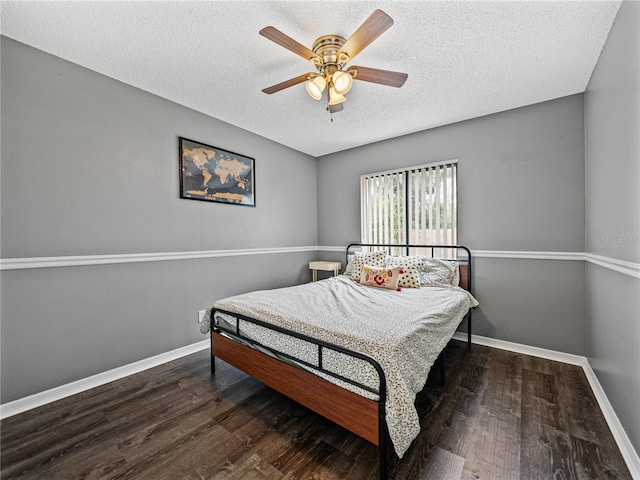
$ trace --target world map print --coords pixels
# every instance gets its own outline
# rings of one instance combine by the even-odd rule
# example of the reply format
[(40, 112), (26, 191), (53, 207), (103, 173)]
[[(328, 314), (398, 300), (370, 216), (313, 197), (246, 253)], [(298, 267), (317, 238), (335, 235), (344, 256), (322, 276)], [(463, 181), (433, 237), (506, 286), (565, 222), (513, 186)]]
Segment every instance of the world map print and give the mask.
[(254, 179), (254, 159), (189, 140), (180, 137), (181, 167), (181, 196), (184, 198), (255, 206)]

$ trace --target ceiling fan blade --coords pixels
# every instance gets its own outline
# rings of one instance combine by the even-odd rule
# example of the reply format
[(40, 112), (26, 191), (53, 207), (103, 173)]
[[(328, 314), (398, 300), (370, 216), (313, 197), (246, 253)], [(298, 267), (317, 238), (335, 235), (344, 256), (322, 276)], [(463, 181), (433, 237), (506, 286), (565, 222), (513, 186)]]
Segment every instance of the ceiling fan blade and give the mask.
[(280, 83), (264, 89), (262, 91), (267, 94), (272, 94), (282, 90), (306, 81), (311, 73), (307, 73)]
[(351, 36), (344, 44), (337, 54), (345, 53), (352, 59), (379, 36), (392, 26), (394, 22), (391, 17), (381, 10), (375, 10)]
[(278, 44), (309, 61), (313, 61), (314, 58), (321, 59), (317, 54), (272, 26), (268, 26), (260, 30), (259, 33), (266, 38)]
[(398, 88), (403, 86), (408, 77), (409, 74), (392, 71), (356, 66), (352, 66), (347, 69), (347, 72), (353, 72), (354, 80), (358, 80), (363, 81), (381, 84)]

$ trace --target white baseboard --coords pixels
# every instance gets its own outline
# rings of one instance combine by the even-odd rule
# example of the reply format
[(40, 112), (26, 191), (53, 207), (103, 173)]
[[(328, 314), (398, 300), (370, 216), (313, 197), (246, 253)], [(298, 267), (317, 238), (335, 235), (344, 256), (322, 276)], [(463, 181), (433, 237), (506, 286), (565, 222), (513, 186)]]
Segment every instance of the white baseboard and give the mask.
[[(605, 393), (596, 375), (586, 357), (500, 340), (472, 334), (472, 343), (500, 349), (579, 366), (583, 368), (584, 372), (609, 427), (619, 448), (633, 479), (640, 480), (640, 457), (633, 446)], [(467, 332), (456, 332), (452, 338), (467, 342)]]
[[(472, 343), (528, 355), (547, 359), (560, 362), (583, 367), (587, 362), (586, 357), (527, 345), (510, 342), (506, 341), (472, 334)], [(467, 341), (467, 333), (463, 332), (455, 332), (453, 338), (457, 340)]]
[(160, 365), (208, 348), (210, 344), (208, 339), (203, 341), (183, 347), (120, 367), (67, 384), (0, 405), (0, 420), (82, 392)]
[(586, 376), (608, 424), (625, 461), (630, 471), (632, 479), (640, 480), (640, 457), (634, 448), (625, 432), (623, 427), (598, 380), (596, 375), (588, 361), (583, 368)]

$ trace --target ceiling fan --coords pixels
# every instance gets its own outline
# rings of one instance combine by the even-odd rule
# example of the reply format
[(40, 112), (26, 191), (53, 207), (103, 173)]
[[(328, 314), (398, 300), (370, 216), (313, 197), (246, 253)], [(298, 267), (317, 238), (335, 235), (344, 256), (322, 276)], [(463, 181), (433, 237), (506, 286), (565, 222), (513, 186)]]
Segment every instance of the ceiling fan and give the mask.
[(346, 64), (389, 28), (393, 25), (393, 19), (381, 10), (375, 10), (351, 36), (348, 40), (338, 35), (327, 35), (317, 38), (310, 49), (297, 42), (272, 26), (264, 27), (259, 34), (310, 61), (315, 65), (317, 72), (306, 73), (262, 90), (265, 94), (272, 94), (305, 81), (306, 90), (313, 99), (320, 100), (326, 88), (327, 109), (331, 114), (341, 111), (346, 100), (345, 94), (350, 90), (354, 79), (398, 88), (403, 86), (409, 75), (403, 73), (359, 66), (351, 66), (345, 69)]

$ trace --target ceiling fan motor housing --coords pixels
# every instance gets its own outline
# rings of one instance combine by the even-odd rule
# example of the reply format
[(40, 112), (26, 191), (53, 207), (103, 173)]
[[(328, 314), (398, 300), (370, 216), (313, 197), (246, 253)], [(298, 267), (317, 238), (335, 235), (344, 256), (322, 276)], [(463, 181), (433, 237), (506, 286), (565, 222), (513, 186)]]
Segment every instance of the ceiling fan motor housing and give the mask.
[(343, 52), (338, 56), (339, 51), (346, 41), (346, 39), (337, 35), (326, 35), (316, 39), (311, 50), (322, 58), (322, 63), (319, 63), (317, 56), (312, 60), (318, 70), (330, 76), (336, 71), (342, 68), (343, 64), (347, 62), (349, 59), (348, 55)]

